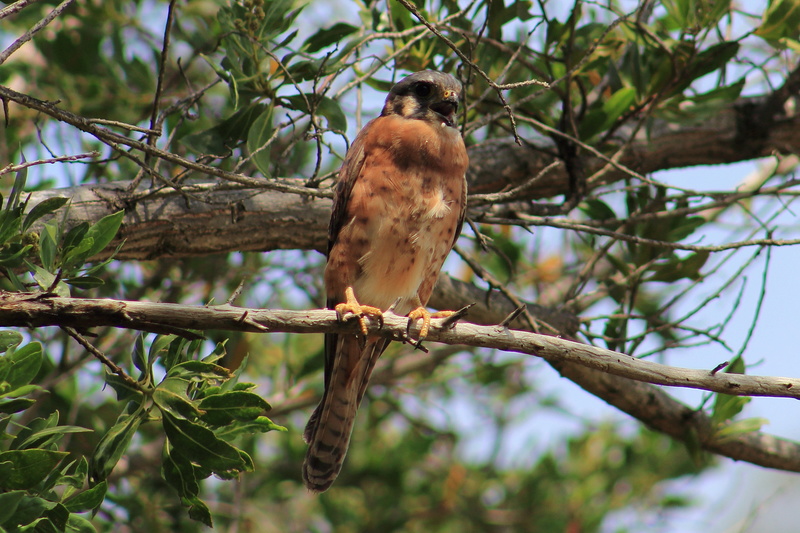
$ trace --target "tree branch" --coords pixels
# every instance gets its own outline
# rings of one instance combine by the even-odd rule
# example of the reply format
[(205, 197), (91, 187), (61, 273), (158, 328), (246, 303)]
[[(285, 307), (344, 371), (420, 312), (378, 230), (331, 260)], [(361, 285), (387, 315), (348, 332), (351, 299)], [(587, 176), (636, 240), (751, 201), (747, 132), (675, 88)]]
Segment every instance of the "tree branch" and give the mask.
[[(619, 160), (620, 164), (643, 175), (662, 170), (701, 165), (720, 165), (769, 156), (775, 153), (800, 153), (800, 113), (792, 113), (782, 110), (780, 114), (773, 116), (773, 122), (764, 137), (754, 138), (749, 125), (758, 123), (758, 116), (765, 97), (742, 98), (725, 107), (712, 119), (693, 125), (679, 125), (662, 121), (654, 121), (650, 127), (637, 133)], [(471, 193), (491, 193), (521, 186), (553, 162), (555, 150), (554, 144), (545, 138), (529, 139), (525, 146), (517, 146), (511, 138), (489, 140), (469, 148), (470, 166), (468, 173)], [(529, 198), (548, 198), (568, 192), (568, 180), (564, 168), (558, 168), (541, 178), (530, 192)], [(613, 167), (598, 180), (588, 183), (589, 190), (625, 178), (628, 174)], [(592, 175), (607, 164), (607, 160), (587, 155), (584, 161), (586, 175)], [(622, 146), (630, 135), (624, 129), (616, 134)]]
[[(227, 304), (204, 307), (177, 304), (101, 299), (64, 298), (42, 293), (36, 294), (5, 293), (0, 298), (0, 326), (32, 327), (55, 326), (84, 329), (101, 326), (109, 326), (148, 331), (154, 328), (179, 330), (183, 329), (299, 333), (356, 333), (359, 325), (353, 321), (340, 322), (333, 310), (311, 310), (307, 311), (251, 309), (232, 306)], [(699, 389), (735, 395), (800, 398), (800, 379), (743, 375), (668, 366), (577, 342), (498, 326), (485, 326), (461, 322), (450, 328), (435, 327), (440, 321), (433, 323), (427, 341), (497, 349), (537, 356), (549, 361), (572, 363), (635, 380), (655, 384)], [(387, 312), (384, 316), (382, 328), (377, 320), (368, 320), (370, 333), (404, 340), (408, 322), (407, 318)], [(416, 326), (412, 325), (411, 332), (418, 332)]]
[[(694, 388), (729, 394), (800, 398), (800, 380), (792, 378), (749, 376), (667, 366), (563, 339), (499, 327), (460, 323), (450, 329), (438, 327), (441, 322), (435, 320), (427, 341), (502, 349), (542, 357), (567, 377), (659, 430), (682, 439), (695, 432), (703, 448), (732, 458), (783, 470), (800, 471), (800, 445), (758, 433), (720, 437), (708, 417), (677, 402), (657, 388), (639, 382)], [(0, 326), (37, 327), (52, 325), (82, 329), (99, 326), (110, 326), (145, 330), (184, 329), (306, 333), (337, 332), (357, 332), (358, 325), (353, 322), (339, 323), (333, 310), (294, 311), (246, 309), (226, 305), (207, 307), (100, 299), (61, 298), (46, 294), (0, 294)], [(375, 321), (369, 321), (370, 333), (406, 339), (407, 318), (386, 313), (382, 327)], [(419, 331), (415, 325), (410, 329), (412, 337)]]

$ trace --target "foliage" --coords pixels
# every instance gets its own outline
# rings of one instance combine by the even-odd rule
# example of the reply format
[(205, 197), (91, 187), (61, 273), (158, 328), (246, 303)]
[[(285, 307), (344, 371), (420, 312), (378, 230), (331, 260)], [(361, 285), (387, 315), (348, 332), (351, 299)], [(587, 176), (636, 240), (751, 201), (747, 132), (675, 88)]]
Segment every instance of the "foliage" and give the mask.
[[(382, 94), (403, 74), (429, 67), (457, 74), (466, 85), (462, 130), (469, 146), (517, 138), (561, 165), (557, 181), (534, 163), (520, 170), (475, 169), (473, 192), (518, 191), (513, 198), (476, 204), (453, 266), (471, 283), (578, 316), (583, 340), (639, 357), (656, 356), (674, 361), (704, 345), (730, 354), (726, 372), (745, 373), (747, 340), (726, 340), (748, 271), (769, 266), (761, 251), (791, 233), (774, 220), (791, 207), (797, 181), (783, 172), (725, 190), (676, 186), (653, 172), (670, 168), (704, 136), (695, 130), (733, 112), (740, 117), (790, 84), (800, 49), (797, 1), (772, 0), (762, 13), (746, 13), (729, 1), (666, 0), (658, 3), (455, 2), (451, 0), (330, 3), (283, 0), (175, 2), (75, 2), (2, 64), (0, 85), (74, 114), (57, 117), (4, 96), (6, 126), (0, 129), (0, 160), (18, 164), (4, 168), (0, 209), (1, 291), (187, 303), (225, 302), (246, 281), (239, 303), (256, 308), (321, 306), (321, 257), (310, 252), (238, 253), (235, 246), (201, 258), (171, 258), (168, 246), (154, 245), (139, 262), (114, 260), (150, 199), (163, 195), (218, 206), (233, 220), (243, 207), (217, 200), (216, 192), (246, 187), (234, 177), (254, 176), (265, 189), (286, 185), (327, 190), (356, 127), (379, 111)], [(344, 471), (334, 489), (316, 499), (306, 494), (299, 480), (305, 410), (321, 389), (321, 338), (192, 331), (156, 336), (101, 327), (91, 332), (51, 328), (0, 333), (0, 531), (199, 531), (206, 525), (241, 531), (601, 531), (619, 510), (654, 516), (694, 503), (664, 482), (702, 472), (715, 463), (688, 434), (685, 445), (622, 422), (583, 421), (562, 431), (557, 446), (521, 445), (516, 436), (524, 427), (545, 430), (547, 416), (567, 419), (573, 405), (544, 393), (529, 361), (477, 350), (432, 347), (432, 371), (388, 387), (371, 387)], [(718, 437), (733, 438), (759, 430), (765, 420), (742, 417), (748, 398), (710, 393), (692, 407), (708, 416)], [(106, 217), (77, 221), (67, 187), (119, 182), (125, 194), (104, 200), (112, 207)], [(58, 3), (38, 1), (17, 12), (1, 11), (3, 44), (28, 31)], [(763, 156), (773, 123), (753, 121), (746, 136), (760, 139), (755, 149), (738, 135), (734, 155), (703, 154), (717, 164)], [(689, 133), (683, 147), (656, 161), (638, 161), (629, 152), (668, 142), (665, 132)], [(201, 169), (219, 170), (214, 188), (198, 193), (190, 185), (210, 178)], [(40, 202), (30, 202), (27, 192), (65, 188)], [(471, 457), (467, 444), (477, 442), (492, 453)], [(139, 148), (136, 141), (171, 153), (172, 159)], [(392, 347), (388, 359), (408, 357), (405, 347)], [(740, 243), (764, 236), (756, 253)], [(709, 308), (710, 301), (724, 302), (726, 313)], [(91, 153), (67, 161), (53, 155)], [(435, 24), (435, 37), (418, 17)], [(777, 117), (783, 101), (764, 115)], [(722, 240), (731, 251), (707, 244)]]
[[(3, 331), (4, 354), (0, 359), (0, 378), (2, 397), (0, 405), (0, 435), (7, 443), (0, 452), (1, 496), (7, 503), (0, 524), (4, 531), (46, 530), (51, 531), (97, 531), (82, 513), (97, 512), (107, 494), (109, 478), (142, 424), (160, 423), (164, 436), (161, 476), (189, 508), (189, 516), (210, 526), (212, 521), (208, 506), (199, 498), (199, 482), (213, 474), (223, 479), (230, 479), (239, 473), (254, 470), (253, 461), (247, 453), (232, 444), (240, 435), (286, 429), (274, 424), (262, 414), (271, 407), (252, 391), (254, 384), (237, 382), (235, 374), (214, 363), (225, 354), (221, 347), (207, 357), (197, 358), (202, 343), (169, 336), (154, 338), (145, 354), (144, 338), (139, 336), (134, 346), (133, 365), (142, 373), (136, 381), (121, 373), (106, 373), (106, 383), (117, 392), (118, 401), (123, 407), (121, 414), (99, 439), (91, 455), (74, 455), (58, 449), (67, 435), (93, 431), (84, 427), (59, 424), (59, 411), (53, 411), (47, 418), (34, 418), (23, 424), (14, 422), (15, 431), (9, 432), (13, 414), (24, 412), (37, 402), (31, 396), (44, 390), (34, 382), (45, 359), (39, 342), (32, 342), (18, 348), (22, 335), (12, 331)], [(161, 362), (163, 378), (156, 380), (156, 362)]]

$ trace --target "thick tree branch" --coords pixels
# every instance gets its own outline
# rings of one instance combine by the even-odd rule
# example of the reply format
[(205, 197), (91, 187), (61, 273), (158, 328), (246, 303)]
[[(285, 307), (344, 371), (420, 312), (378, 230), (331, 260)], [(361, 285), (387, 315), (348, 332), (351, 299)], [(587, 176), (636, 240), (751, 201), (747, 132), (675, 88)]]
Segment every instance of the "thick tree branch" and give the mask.
[[(679, 438), (686, 438), (694, 432), (704, 448), (732, 458), (782, 470), (800, 471), (800, 444), (757, 433), (720, 437), (708, 417), (673, 400), (662, 391), (643, 382), (701, 389), (737, 395), (773, 396), (800, 398), (800, 379), (748, 376), (666, 366), (622, 354), (561, 339), (500, 327), (461, 323), (450, 329), (438, 327), (436, 320), (427, 340), (514, 351), (542, 357), (566, 376), (615, 405), (641, 419), (654, 428)], [(245, 309), (231, 306), (195, 307), (185, 305), (94, 299), (61, 298), (49, 295), (8, 293), (0, 296), (0, 326), (37, 327), (56, 325), (82, 329), (99, 326), (123, 327), (150, 331), (154, 329), (216, 329), (261, 332), (317, 333), (322, 332), (355, 332), (358, 326), (354, 323), (340, 323), (332, 310), (295, 311)], [(405, 338), (407, 318), (386, 314), (382, 328), (375, 322), (370, 323), (371, 332), (398, 338)], [(412, 337), (419, 329), (412, 327)]]
[[(357, 332), (358, 324), (354, 321), (340, 322), (333, 310), (314, 310), (304, 311), (251, 309), (225, 305), (202, 307), (177, 304), (99, 299), (64, 298), (45, 294), (6, 293), (0, 297), (0, 326), (32, 327), (57, 326), (85, 329), (100, 326), (110, 326), (141, 330), (156, 328), (266, 332), (312, 333)], [(673, 367), (635, 358), (624, 354), (567, 340), (499, 326), (485, 326), (461, 322), (450, 328), (434, 327), (426, 339), (431, 341), (497, 349), (537, 356), (549, 361), (568, 362), (635, 380), (656, 384), (699, 389), (736, 395), (800, 398), (800, 379), (777, 377), (764, 377)], [(407, 318), (386, 312), (381, 326), (376, 320), (369, 321), (370, 332), (398, 339), (404, 339), (408, 323)], [(419, 329), (412, 325), (411, 336)]]
[[(116, 257), (123, 260), (145, 260), (163, 257), (189, 257), (236, 251), (264, 251), (278, 249), (316, 249), (322, 251), (327, 245), (327, 225), (330, 214), (330, 200), (306, 198), (296, 195), (236, 186), (222, 186), (218, 183), (197, 183), (184, 185), (180, 191), (169, 188), (127, 192), (128, 182), (88, 185), (67, 189), (55, 189), (33, 193), (28, 206), (33, 206), (49, 197), (64, 196), (71, 198), (67, 211), (66, 229), (84, 222), (91, 224), (105, 216), (124, 209), (126, 214), (116, 240), (94, 260), (106, 259), (123, 239), (125, 243)], [(54, 215), (56, 220), (61, 220), (63, 210)]]
[[(759, 124), (765, 98), (744, 98), (724, 108), (712, 119), (693, 125), (684, 125), (655, 121), (651, 127), (638, 132), (618, 162), (642, 175), (662, 170), (702, 165), (720, 165), (769, 156), (775, 153), (800, 153), (800, 114), (781, 109), (779, 114), (773, 115), (770, 127), (757, 136), (753, 124)], [(491, 193), (520, 186), (553, 162), (555, 147), (547, 139), (529, 140), (526, 146), (517, 146), (512, 139), (493, 139), (470, 147), (470, 168), (468, 174), (471, 193)], [(530, 191), (529, 198), (548, 198), (568, 192), (568, 179), (562, 167), (542, 177)], [(587, 184), (590, 190), (626, 177), (626, 172), (612, 168), (599, 179)], [(584, 162), (586, 175), (592, 175), (607, 164), (606, 160), (588, 155)], [(618, 134), (621, 144), (628, 140), (622, 129)]]
[[(738, 435), (731, 438), (719, 438), (711, 420), (707, 415), (676, 400), (659, 387), (572, 363), (548, 360), (549, 364), (564, 377), (571, 380), (583, 389), (642, 422), (651, 428), (683, 441), (696, 442), (704, 449), (713, 453), (767, 467), (800, 472), (800, 447), (797, 443), (759, 432)], [(497, 301), (495, 306), (489, 307), (480, 302), (470, 310), (469, 321), (483, 324), (497, 324), (514, 309), (509, 302)], [(458, 308), (460, 302), (453, 302), (452, 308)], [(523, 323), (515, 326), (524, 328)]]

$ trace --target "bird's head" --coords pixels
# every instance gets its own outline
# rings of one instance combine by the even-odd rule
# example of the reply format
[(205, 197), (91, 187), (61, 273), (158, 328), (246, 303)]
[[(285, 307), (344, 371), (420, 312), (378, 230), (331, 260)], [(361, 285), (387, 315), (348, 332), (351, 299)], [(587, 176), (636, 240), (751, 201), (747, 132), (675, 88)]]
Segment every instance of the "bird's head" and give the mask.
[(413, 74), (405, 78), (393, 86), (387, 98), (381, 116), (398, 115), (406, 118), (422, 120), (443, 124), (450, 127), (456, 128), (456, 116), (461, 90), (461, 83), (451, 75), (431, 70), (425, 70)]

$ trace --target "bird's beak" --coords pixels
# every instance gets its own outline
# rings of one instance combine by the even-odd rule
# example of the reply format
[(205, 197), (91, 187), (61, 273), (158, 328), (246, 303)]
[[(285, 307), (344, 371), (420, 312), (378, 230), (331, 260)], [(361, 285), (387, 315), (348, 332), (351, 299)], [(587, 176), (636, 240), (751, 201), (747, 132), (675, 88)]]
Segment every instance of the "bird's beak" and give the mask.
[(431, 105), (430, 108), (445, 119), (445, 121), (448, 126), (455, 127), (455, 115), (458, 109), (458, 93), (454, 91), (446, 90), (443, 95), (442, 100)]

